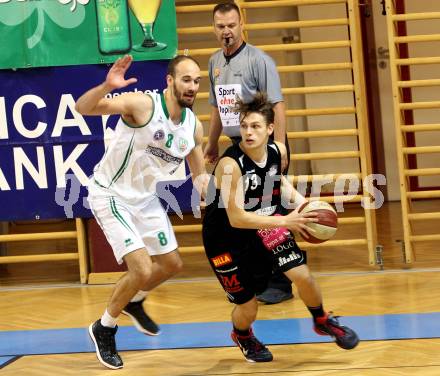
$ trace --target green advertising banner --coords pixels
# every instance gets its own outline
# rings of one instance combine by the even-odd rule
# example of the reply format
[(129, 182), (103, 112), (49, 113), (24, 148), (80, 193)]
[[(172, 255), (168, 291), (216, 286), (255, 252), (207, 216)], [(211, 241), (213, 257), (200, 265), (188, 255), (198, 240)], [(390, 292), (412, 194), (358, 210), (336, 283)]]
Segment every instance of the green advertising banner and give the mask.
[(173, 58), (177, 51), (177, 42), (175, 4), (173, 0), (0, 0), (0, 69), (109, 63), (115, 61), (118, 55), (131, 54), (135, 60), (160, 60)]

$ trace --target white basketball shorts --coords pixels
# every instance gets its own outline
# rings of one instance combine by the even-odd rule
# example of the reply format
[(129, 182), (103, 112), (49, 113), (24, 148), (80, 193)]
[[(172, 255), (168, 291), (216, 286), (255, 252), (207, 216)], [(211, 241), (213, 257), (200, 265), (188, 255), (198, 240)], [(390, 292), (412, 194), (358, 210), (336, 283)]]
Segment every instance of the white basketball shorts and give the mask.
[(173, 229), (167, 214), (160, 203), (159, 199), (155, 196), (145, 206), (141, 207), (126, 204), (114, 196), (109, 196), (105, 197), (97, 197), (89, 198), (90, 207), (98, 223), (102, 229), (109, 243), (112, 248), (116, 259), (119, 264), (122, 264), (124, 256), (133, 251), (142, 248), (146, 248), (150, 256), (165, 254), (177, 249), (177, 243)]

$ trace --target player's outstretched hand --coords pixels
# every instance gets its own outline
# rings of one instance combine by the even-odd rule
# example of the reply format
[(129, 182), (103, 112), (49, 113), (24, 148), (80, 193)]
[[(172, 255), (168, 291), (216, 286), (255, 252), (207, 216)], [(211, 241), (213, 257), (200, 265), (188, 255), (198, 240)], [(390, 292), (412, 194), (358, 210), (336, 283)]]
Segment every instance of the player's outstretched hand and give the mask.
[(286, 223), (286, 227), (292, 231), (297, 231), (306, 239), (310, 238), (308, 232), (313, 234), (314, 230), (307, 226), (307, 223), (312, 222), (318, 222), (318, 213), (314, 212), (303, 213), (299, 212), (300, 206), (299, 206), (293, 211), (285, 216)]
[(129, 85), (137, 82), (136, 78), (125, 79), (125, 75), (131, 64), (133, 59), (131, 55), (126, 55), (123, 57), (117, 59), (110, 69), (107, 75), (106, 80), (106, 84), (110, 86), (113, 89), (117, 89), (125, 87)]

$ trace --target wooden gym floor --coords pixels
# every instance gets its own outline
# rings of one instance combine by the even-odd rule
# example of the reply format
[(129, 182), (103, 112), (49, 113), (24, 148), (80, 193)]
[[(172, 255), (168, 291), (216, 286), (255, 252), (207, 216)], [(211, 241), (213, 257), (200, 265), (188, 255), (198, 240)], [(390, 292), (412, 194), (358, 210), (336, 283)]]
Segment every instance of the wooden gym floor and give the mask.
[[(401, 237), (399, 203), (388, 203), (378, 213), (379, 242), (384, 246), (384, 270), (369, 266), (365, 249), (323, 249), (309, 251), (310, 265), (322, 289), (326, 308), (342, 316), (341, 322), (354, 328), (363, 340), (355, 350), (345, 351), (313, 333), (308, 312), (298, 297), (276, 305), (261, 305), (255, 332), (272, 350), (275, 361), (265, 364), (248, 364), (229, 338), (231, 308), (208, 266), (203, 254), (183, 254), (185, 272), (150, 293), (146, 306), (152, 317), (162, 325), (162, 335), (150, 338), (137, 332), (126, 317), (120, 317), (117, 343), (125, 364), (122, 370), (114, 371), (104, 368), (97, 360), (87, 334), (87, 326), (101, 315), (112, 289), (110, 285), (90, 286), (79, 285), (77, 267), (67, 262), (51, 265), (28, 264), (2, 266), (0, 270), (0, 375), (102, 375), (114, 372), (121, 375), (303, 375), (311, 376), (332, 375), (440, 375), (440, 300), (437, 295), (440, 290), (440, 257), (435, 243), (421, 243), (416, 246), (417, 261), (412, 265), (403, 264), (399, 241)], [(192, 236), (179, 242), (190, 244), (198, 241)], [(341, 231), (342, 238), (348, 231), (359, 231), (354, 228)], [(28, 244), (30, 250), (39, 246)], [(347, 215), (353, 215), (353, 210), (349, 209)], [(434, 201), (430, 205), (440, 205)]]

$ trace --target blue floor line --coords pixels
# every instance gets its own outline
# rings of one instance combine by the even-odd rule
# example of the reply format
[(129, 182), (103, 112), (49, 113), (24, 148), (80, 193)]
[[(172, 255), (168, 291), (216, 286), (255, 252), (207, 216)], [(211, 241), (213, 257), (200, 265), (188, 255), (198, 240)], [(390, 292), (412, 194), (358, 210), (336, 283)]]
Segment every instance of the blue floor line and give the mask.
[[(165, 324), (161, 325), (162, 334), (154, 337), (140, 334), (133, 326), (126, 326), (120, 327), (117, 336), (117, 344), (120, 351), (126, 350), (204, 348), (234, 346), (229, 336), (231, 328), (231, 322), (207, 322), (199, 323)], [(379, 315), (363, 316), (347, 316), (340, 319), (341, 323), (354, 329), (358, 334), (361, 340), (382, 340), (428, 338), (440, 338), (440, 311), (435, 313)], [(93, 352), (94, 348), (88, 335), (87, 328), (71, 328), (71, 329), (4, 331), (0, 331), (0, 357), (20, 355), (89, 352)], [(289, 344), (331, 342), (330, 338), (317, 335), (312, 329), (312, 322), (310, 318), (299, 319), (259, 320), (254, 325), (254, 330), (257, 336), (266, 344)]]
[(15, 356), (0, 356), (0, 369), (7, 365), (10, 362), (16, 358), (18, 358)]

